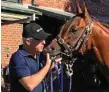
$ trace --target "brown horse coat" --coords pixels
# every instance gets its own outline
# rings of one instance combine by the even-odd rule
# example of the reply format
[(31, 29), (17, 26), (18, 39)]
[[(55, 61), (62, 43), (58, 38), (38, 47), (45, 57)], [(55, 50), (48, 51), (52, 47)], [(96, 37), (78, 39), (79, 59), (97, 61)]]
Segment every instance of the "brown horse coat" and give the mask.
[[(58, 37), (59, 37), (64, 41), (64, 45), (67, 45), (65, 46), (70, 47), (76, 44), (77, 44), (75, 48), (74, 49), (75, 52), (79, 47), (78, 53), (79, 52), (82, 54), (91, 49), (93, 49), (96, 56), (98, 60), (97, 62), (100, 68), (100, 69), (105, 76), (108, 81), (109, 81), (109, 28), (108, 28), (94, 18), (92, 19), (89, 14), (86, 7), (85, 3), (83, 1), (83, 5), (81, 9), (78, 2), (77, 3), (77, 15), (72, 19), (66, 22), (61, 29), (59, 34)], [(58, 42), (58, 38), (56, 42), (56, 39), (55, 41), (53, 40), (49, 46), (50, 47), (55, 48), (56, 50), (57, 46), (59, 46)], [(83, 37), (85, 39), (82, 45), (80, 45), (81, 43), (81, 38), (83, 41)], [(89, 32), (88, 34), (86, 33)]]

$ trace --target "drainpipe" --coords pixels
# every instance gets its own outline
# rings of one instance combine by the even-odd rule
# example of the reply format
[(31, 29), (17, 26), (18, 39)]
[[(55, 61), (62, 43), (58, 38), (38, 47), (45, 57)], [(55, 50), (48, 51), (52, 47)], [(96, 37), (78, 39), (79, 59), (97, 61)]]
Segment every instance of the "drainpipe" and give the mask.
[(32, 2), (32, 6), (38, 6), (38, 4), (36, 4), (35, 0), (32, 0), (31, 4)]
[(20, 3), (21, 5), (21, 0), (17, 0), (19, 4)]
[(32, 0), (32, 6), (35, 6), (35, 0)]

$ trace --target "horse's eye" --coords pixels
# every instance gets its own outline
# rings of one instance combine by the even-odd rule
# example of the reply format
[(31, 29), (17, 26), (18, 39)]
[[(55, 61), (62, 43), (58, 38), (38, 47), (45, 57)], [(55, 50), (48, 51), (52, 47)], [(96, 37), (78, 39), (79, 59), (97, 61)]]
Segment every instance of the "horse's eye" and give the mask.
[(72, 31), (74, 34), (78, 31), (76, 29), (72, 29)]

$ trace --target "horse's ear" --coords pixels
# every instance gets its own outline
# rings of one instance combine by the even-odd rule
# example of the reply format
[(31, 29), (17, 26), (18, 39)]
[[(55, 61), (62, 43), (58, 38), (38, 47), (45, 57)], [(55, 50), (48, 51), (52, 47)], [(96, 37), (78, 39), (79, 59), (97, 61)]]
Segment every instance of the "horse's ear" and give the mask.
[(80, 7), (79, 0), (76, 0), (76, 14), (78, 14), (83, 13), (81, 8)]
[(90, 20), (90, 16), (87, 9), (85, 1), (83, 0), (83, 3), (82, 8), (85, 20)]

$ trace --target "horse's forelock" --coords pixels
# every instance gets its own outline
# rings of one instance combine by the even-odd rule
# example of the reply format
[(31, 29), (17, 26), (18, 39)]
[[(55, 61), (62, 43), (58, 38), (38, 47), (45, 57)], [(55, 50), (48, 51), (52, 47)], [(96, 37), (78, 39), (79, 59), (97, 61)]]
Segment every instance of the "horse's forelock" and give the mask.
[(61, 37), (65, 35), (65, 33), (70, 31), (71, 29), (72, 31), (73, 25), (77, 23), (77, 24), (81, 22), (80, 21), (83, 17), (84, 19), (84, 17), (83, 13), (81, 13), (75, 16), (71, 19), (69, 20), (61, 27), (59, 35)]

